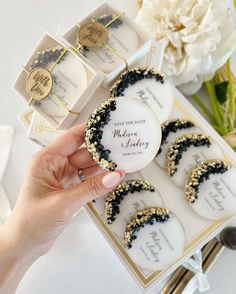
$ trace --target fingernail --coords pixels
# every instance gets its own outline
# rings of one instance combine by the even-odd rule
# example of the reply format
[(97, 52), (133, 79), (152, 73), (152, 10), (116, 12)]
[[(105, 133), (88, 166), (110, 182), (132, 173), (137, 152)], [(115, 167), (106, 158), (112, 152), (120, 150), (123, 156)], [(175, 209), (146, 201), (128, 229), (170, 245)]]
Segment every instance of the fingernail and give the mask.
[(107, 187), (108, 189), (113, 187), (119, 184), (121, 180), (123, 177), (123, 173), (119, 171), (116, 171), (108, 173), (102, 178), (102, 183), (106, 189)]

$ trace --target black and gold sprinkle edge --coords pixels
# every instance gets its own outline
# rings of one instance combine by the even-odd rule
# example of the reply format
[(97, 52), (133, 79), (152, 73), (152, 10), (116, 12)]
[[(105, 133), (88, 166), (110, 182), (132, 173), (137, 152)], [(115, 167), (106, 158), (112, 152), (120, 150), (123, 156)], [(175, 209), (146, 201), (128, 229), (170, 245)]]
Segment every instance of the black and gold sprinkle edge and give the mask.
[(115, 83), (110, 90), (110, 97), (117, 97), (124, 96), (125, 89), (139, 81), (145, 79), (154, 79), (158, 82), (164, 83), (164, 75), (161, 74), (157, 72), (152, 68), (136, 67), (138, 68), (133, 68), (128, 70), (121, 74), (119, 78)]
[(207, 160), (200, 163), (192, 169), (186, 180), (185, 189), (185, 191), (187, 199), (190, 203), (194, 203), (198, 197), (199, 188), (200, 184), (207, 180), (212, 173), (212, 175), (217, 174), (222, 174), (231, 168), (232, 166), (230, 163), (224, 160), (218, 159), (214, 159), (212, 160)]
[(174, 141), (170, 146), (167, 152), (166, 157), (166, 163), (168, 175), (172, 177), (177, 171), (178, 170), (177, 166), (182, 158), (182, 154), (191, 146), (198, 147), (205, 146), (210, 147), (211, 143), (211, 141), (210, 136), (207, 135), (203, 133), (193, 133), (189, 134), (186, 134), (174, 140)]
[(180, 118), (176, 119), (172, 119), (165, 122), (161, 124), (162, 136), (161, 145), (159, 150), (156, 156), (158, 156), (162, 151), (162, 150), (161, 146), (166, 143), (167, 143), (167, 139), (170, 133), (175, 133), (179, 130), (181, 130), (191, 128), (195, 126), (193, 122), (192, 121)]
[(103, 102), (99, 107), (92, 112), (87, 122), (85, 130), (85, 143), (89, 152), (92, 156), (93, 159), (97, 162), (100, 167), (109, 171), (114, 171), (117, 165), (113, 161), (109, 160), (110, 150), (106, 150), (101, 143), (103, 132), (103, 128), (110, 120), (110, 112), (116, 110), (116, 98), (109, 98)]
[(132, 247), (132, 243), (137, 237), (136, 233), (142, 228), (146, 225), (152, 225), (158, 223), (162, 223), (166, 222), (169, 218), (170, 217), (169, 212), (169, 210), (165, 208), (155, 207), (150, 207), (152, 208), (147, 208), (139, 211), (131, 218), (126, 227), (124, 239), (124, 243), (127, 248), (131, 248)]
[(155, 187), (147, 182), (142, 180), (129, 180), (123, 182), (117, 186), (114, 190), (109, 193), (105, 202), (105, 206), (104, 210), (105, 218), (108, 224), (111, 224), (116, 219), (115, 217), (120, 211), (119, 206), (121, 202), (127, 194), (131, 193), (138, 192), (145, 190), (147, 191), (154, 192), (155, 191)]
[(66, 49), (61, 46), (56, 46), (56, 47), (42, 51), (43, 52), (38, 52), (34, 61), (29, 65), (29, 69), (32, 70), (35, 68), (40, 67), (44, 68), (49, 64), (57, 61), (58, 59), (64, 51)]

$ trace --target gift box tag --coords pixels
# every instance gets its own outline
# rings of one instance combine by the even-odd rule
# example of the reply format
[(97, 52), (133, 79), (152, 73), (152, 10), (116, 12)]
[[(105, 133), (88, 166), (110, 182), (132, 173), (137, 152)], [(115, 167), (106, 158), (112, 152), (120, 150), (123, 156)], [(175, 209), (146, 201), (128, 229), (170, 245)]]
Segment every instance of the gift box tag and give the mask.
[(167, 81), (166, 81), (162, 75), (149, 68), (135, 68), (123, 73), (120, 78), (115, 84), (111, 90), (111, 96), (120, 96), (124, 95), (128, 97), (132, 97), (142, 101), (149, 106), (157, 116), (161, 123), (166, 120), (169, 116), (172, 109), (174, 98), (173, 86)]
[(236, 167), (231, 167), (226, 171), (222, 173), (216, 174), (210, 174), (208, 179), (204, 181), (198, 186), (197, 197), (194, 202), (190, 203), (191, 208), (198, 214), (203, 217), (212, 220), (219, 220), (228, 217), (232, 215), (236, 212)]
[[(86, 87), (88, 79), (86, 70), (84, 66), (80, 60), (76, 56), (67, 51), (60, 61), (54, 67), (51, 73), (53, 81), (51, 90), (49, 96), (42, 100), (34, 102), (34, 105), (38, 108), (44, 113), (52, 117), (57, 121), (59, 121), (68, 113), (67, 109), (71, 109), (75, 103)], [(35, 66), (38, 64), (44, 66), (43, 70), (50, 70), (55, 62), (55, 58), (53, 58), (53, 53), (55, 54), (58, 52), (51, 50), (53, 51), (47, 51), (38, 54), (38, 58), (30, 67)], [(32, 70), (37, 72), (37, 67)], [(64, 106), (63, 108), (62, 103)]]
[(127, 251), (132, 260), (139, 265), (142, 269), (149, 270), (154, 270), (156, 271), (161, 270), (169, 266), (177, 260), (183, 253), (186, 238), (184, 229), (182, 224), (174, 214), (170, 212), (169, 217), (166, 221), (162, 222), (156, 222), (151, 225), (146, 223), (136, 234), (136, 238), (132, 242), (132, 247), (127, 249)]
[[(126, 58), (130, 57), (133, 53), (137, 51), (139, 47), (139, 38), (136, 31), (129, 24), (122, 20), (122, 16), (113, 23), (107, 27), (108, 33), (108, 40), (102, 46), (96, 47), (86, 47), (83, 53), (84, 56), (101, 70), (108, 75), (111, 72), (119, 65), (123, 62), (124, 63)], [(107, 23), (109, 22), (107, 19)]]
[[(104, 104), (93, 113), (87, 125), (86, 138), (86, 142), (88, 149), (92, 154), (94, 159), (104, 168), (111, 170), (110, 165), (114, 171), (115, 167), (123, 170), (127, 173), (138, 171), (152, 161), (156, 154), (159, 148), (161, 140), (161, 131), (160, 124), (157, 118), (150, 108), (145, 105), (141, 102), (135, 99), (124, 97), (117, 98), (110, 98)], [(99, 126), (105, 124), (99, 131)], [(101, 118), (102, 116), (105, 122), (103, 122)], [(114, 110), (110, 110), (112, 106)], [(96, 131), (92, 131), (94, 127)]]

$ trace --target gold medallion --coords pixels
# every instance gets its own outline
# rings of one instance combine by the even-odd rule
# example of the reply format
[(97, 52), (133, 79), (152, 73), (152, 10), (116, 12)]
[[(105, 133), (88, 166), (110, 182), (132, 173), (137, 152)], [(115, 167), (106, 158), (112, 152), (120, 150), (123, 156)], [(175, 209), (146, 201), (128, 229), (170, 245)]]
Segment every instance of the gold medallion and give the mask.
[(39, 101), (45, 99), (50, 93), (53, 85), (53, 81), (51, 73), (48, 70), (41, 67), (37, 67), (30, 72), (28, 76), (27, 83), (27, 90), (29, 95), (31, 99)]
[(106, 27), (102, 24), (98, 22), (93, 21), (81, 25), (78, 32), (78, 40), (83, 46), (90, 47), (98, 47), (102, 46), (106, 41), (107, 43), (108, 35), (108, 31)]

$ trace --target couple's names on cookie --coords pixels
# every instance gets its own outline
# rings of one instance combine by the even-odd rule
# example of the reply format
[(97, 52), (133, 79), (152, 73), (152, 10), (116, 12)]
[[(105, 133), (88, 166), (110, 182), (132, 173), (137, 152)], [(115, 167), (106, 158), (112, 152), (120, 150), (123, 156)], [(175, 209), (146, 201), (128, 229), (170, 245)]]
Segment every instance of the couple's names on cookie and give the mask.
[[(121, 147), (126, 149), (131, 147), (138, 148), (142, 148), (146, 149), (150, 146), (148, 141), (143, 141), (138, 131), (138, 127), (137, 126), (137, 130), (131, 131), (129, 130), (129, 126), (141, 125), (145, 125), (146, 124), (146, 120), (131, 120), (129, 121), (125, 121), (115, 122), (113, 125), (117, 127), (113, 130), (112, 135), (113, 139), (120, 139), (122, 140), (121, 145)], [(123, 128), (123, 127), (127, 127), (128, 128)]]

